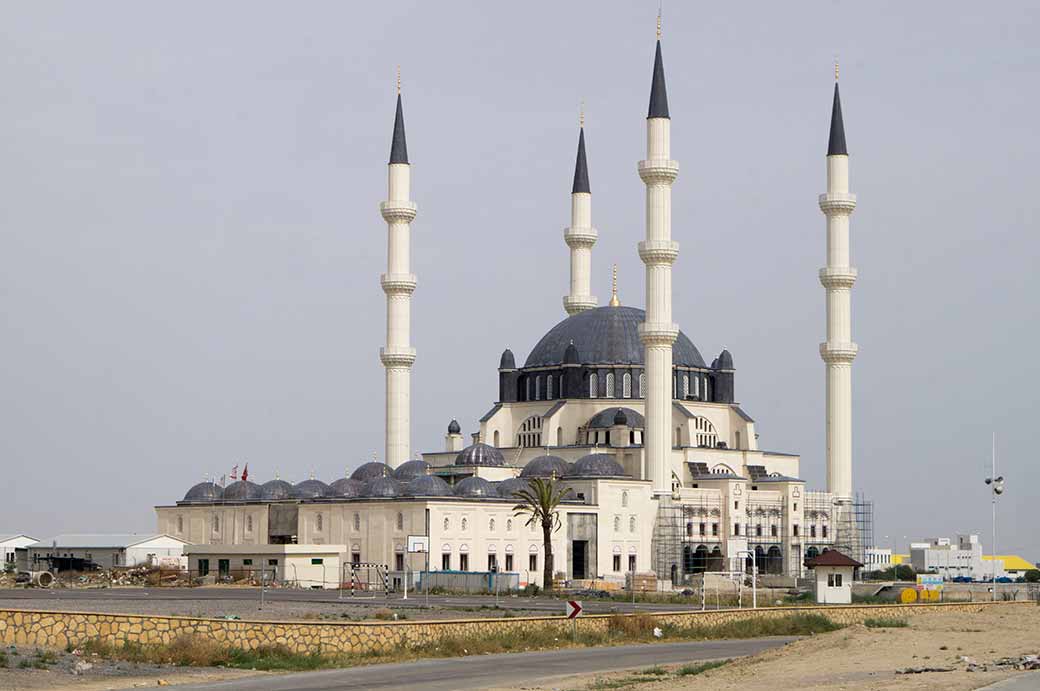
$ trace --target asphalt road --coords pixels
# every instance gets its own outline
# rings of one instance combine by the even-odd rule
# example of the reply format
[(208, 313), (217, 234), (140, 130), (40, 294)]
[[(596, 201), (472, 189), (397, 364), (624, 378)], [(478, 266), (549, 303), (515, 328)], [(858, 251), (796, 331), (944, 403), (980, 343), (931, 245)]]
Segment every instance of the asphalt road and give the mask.
[[(116, 602), (124, 606), (135, 601), (191, 601), (218, 600), (259, 601), (259, 593), (257, 588), (206, 587), (190, 588), (158, 588), (118, 587), (93, 589), (52, 589), (22, 588), (0, 589), (0, 599), (24, 601), (27, 608), (44, 609), (49, 601), (89, 601), (93, 604), (106, 601)], [(272, 589), (265, 592), (265, 600), (270, 601), (301, 603), (336, 603), (380, 606), (387, 602), (383, 597), (350, 599), (349, 593), (343, 592), (343, 599), (339, 600), (339, 590), (304, 590)], [(699, 601), (692, 597), (689, 605), (621, 602), (596, 599), (582, 599), (583, 605), (588, 613), (643, 611), (675, 611), (700, 609)], [(501, 596), (497, 602), (501, 608), (544, 612), (548, 614), (564, 614), (564, 600), (545, 597)], [(494, 606), (496, 602), (495, 596), (475, 595), (449, 595), (445, 596), (430, 596), (429, 604), (436, 607), (459, 608)], [(421, 594), (410, 593), (408, 600), (403, 600), (400, 593), (392, 593), (388, 604), (395, 608), (425, 608), (426, 598)]]
[(743, 657), (786, 644), (796, 639), (788, 637), (758, 639), (648, 644), (524, 653), (513, 653), (420, 661), (408, 663), (374, 665), (347, 669), (249, 678), (198, 685), (177, 686), (178, 690), (269, 691), (329, 691), (352, 690), (402, 691), (420, 688), (426, 691), (449, 691), (463, 689), (477, 689), (528, 682), (565, 675), (587, 674), (590, 681), (598, 673), (657, 665)]

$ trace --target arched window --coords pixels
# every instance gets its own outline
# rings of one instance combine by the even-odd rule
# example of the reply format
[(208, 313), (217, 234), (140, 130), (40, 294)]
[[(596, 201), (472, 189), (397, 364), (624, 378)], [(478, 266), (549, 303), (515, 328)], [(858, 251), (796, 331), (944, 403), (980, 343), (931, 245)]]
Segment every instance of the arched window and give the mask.
[(621, 521), (620, 517), (615, 516), (614, 521), (614, 532), (620, 532), (621, 526)]
[(695, 397), (699, 396), (699, 388), (700, 376), (695, 375), (693, 379), (693, 394)]
[(494, 518), (489, 519), (489, 532), (494, 532), (495, 530), (496, 523)]
[(645, 372), (641, 372), (639, 375), (638, 384), (638, 398), (645, 398), (646, 392), (646, 383)]
[(177, 519), (177, 532), (182, 534), (183, 530), (183, 516), (178, 516)]
[(562, 426), (557, 428), (556, 439), (556, 446), (563, 446), (563, 431)]
[(589, 398), (598, 398), (598, 377), (596, 373), (592, 373), (589, 377)]
[(685, 399), (689, 397), (690, 378), (688, 373), (684, 373), (682, 379), (682, 398)]
[(691, 522), (687, 522), (686, 527), (686, 533), (688, 537), (692, 537), (694, 529), (693, 528), (693, 523)]
[(549, 374), (546, 378), (546, 400), (553, 400), (553, 375)]
[(220, 528), (220, 519), (218, 515), (214, 515), (212, 523), (213, 528), (213, 532), (219, 532)]
[(524, 380), (525, 388), (525, 400), (531, 400), (531, 393), (530, 378), (526, 376)]
[(622, 386), (622, 394), (623, 398), (631, 398), (632, 392), (632, 381), (631, 374), (627, 372), (623, 373)]
[(713, 448), (717, 445), (718, 438), (717, 432), (711, 422), (705, 418), (701, 417), (696, 417), (693, 422), (696, 438), (696, 443), (697, 447)]
[(537, 448), (542, 446), (541, 432), (543, 419), (540, 415), (535, 415), (528, 418), (521, 424), (517, 440), (517, 445), (524, 448)]
[(608, 372), (606, 376), (606, 390), (605, 394), (607, 398), (615, 398), (615, 377), (613, 372)]
[(360, 516), (357, 512), (353, 516), (353, 527), (354, 531), (360, 531)]
[(706, 378), (704, 380), (704, 394), (703, 399), (706, 401), (710, 401), (710, 379)]
[(495, 430), (493, 436), (493, 444), (496, 448), (500, 446), (499, 441), (500, 441), (500, 437), (499, 430)]
[(398, 512), (396, 518), (396, 526), (397, 530), (403, 530), (404, 526), (404, 520), (403, 513)]
[(636, 524), (636, 520), (634, 516), (630, 517), (629, 526), (630, 533), (634, 533), (635, 532)]
[(541, 385), (542, 379), (540, 375), (535, 378), (535, 400), (541, 400)]
[(316, 514), (315, 523), (316, 531), (321, 532), (323, 529), (323, 515), (319, 513), (320, 514)]
[(446, 516), (443, 520), (443, 530), (448, 532), (450, 524), (449, 520)]
[(622, 507), (627, 507), (628, 505), (628, 499), (629, 499), (627, 491), (623, 491), (622, 494)]

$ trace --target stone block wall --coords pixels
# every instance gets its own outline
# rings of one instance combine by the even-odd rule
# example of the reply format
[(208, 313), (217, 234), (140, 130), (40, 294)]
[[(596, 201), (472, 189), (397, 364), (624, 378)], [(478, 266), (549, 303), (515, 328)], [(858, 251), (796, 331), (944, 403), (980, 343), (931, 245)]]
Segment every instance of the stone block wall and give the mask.
[[(230, 647), (250, 649), (265, 645), (282, 645), (297, 653), (344, 653), (359, 654), (405, 648), (419, 648), (448, 639), (466, 639), (522, 632), (536, 626), (566, 635), (571, 632), (572, 622), (561, 617), (384, 622), (293, 622), (237, 621), (186, 617), (39, 611), (0, 609), (0, 643), (7, 645), (27, 645), (59, 648), (95, 639), (118, 645), (128, 641), (143, 644), (166, 644), (181, 636), (201, 636)], [(777, 618), (795, 614), (820, 614), (840, 624), (860, 623), (868, 618), (905, 618), (952, 611), (976, 614), (988, 607), (1036, 606), (1028, 602), (981, 603), (944, 603), (909, 605), (820, 606), (661, 613), (648, 613), (656, 622), (682, 628), (720, 625), (753, 618)], [(590, 615), (577, 619), (579, 632), (606, 632), (612, 615)]]

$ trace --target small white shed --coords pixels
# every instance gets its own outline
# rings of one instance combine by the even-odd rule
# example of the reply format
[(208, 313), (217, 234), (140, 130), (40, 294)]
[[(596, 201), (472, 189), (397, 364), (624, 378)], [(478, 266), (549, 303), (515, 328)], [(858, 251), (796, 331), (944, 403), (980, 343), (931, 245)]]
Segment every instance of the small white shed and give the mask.
[(818, 556), (807, 560), (804, 565), (814, 572), (814, 586), (816, 602), (820, 604), (852, 604), (852, 584), (856, 568), (862, 568), (863, 564), (836, 550), (827, 550)]
[(27, 569), (27, 547), (36, 542), (36, 538), (21, 534), (6, 532), (0, 532), (0, 568), (7, 570), (17, 570), (21, 571)]

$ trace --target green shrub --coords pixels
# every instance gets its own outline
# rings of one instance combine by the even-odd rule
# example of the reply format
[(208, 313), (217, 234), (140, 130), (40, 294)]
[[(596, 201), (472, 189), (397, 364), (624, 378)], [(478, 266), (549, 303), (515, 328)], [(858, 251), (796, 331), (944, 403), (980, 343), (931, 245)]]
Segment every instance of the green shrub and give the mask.
[(730, 663), (732, 660), (719, 660), (717, 661), (711, 661), (703, 663), (687, 665), (678, 669), (676, 673), (679, 676), (691, 676), (698, 675), (703, 673), (723, 666)]
[(864, 625), (869, 628), (905, 628), (909, 626), (908, 621), (903, 619), (873, 618), (869, 618), (864, 621)]

